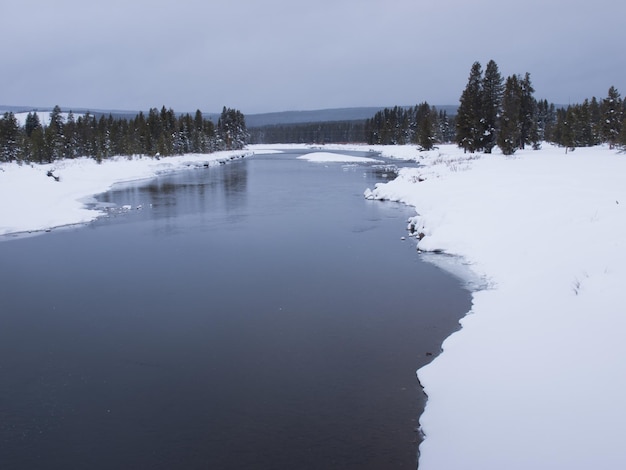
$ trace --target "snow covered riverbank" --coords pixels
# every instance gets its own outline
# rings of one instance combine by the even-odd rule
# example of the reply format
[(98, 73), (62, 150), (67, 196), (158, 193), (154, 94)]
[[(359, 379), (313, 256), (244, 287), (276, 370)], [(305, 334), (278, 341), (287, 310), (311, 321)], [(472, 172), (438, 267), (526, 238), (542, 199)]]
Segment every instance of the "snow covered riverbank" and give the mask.
[(250, 151), (226, 151), (211, 154), (185, 155), (158, 159), (150, 157), (135, 157), (131, 159), (120, 157), (108, 159), (99, 164), (95, 160), (87, 158), (57, 161), (51, 164), (0, 164), (0, 236), (11, 233), (46, 230), (55, 227), (88, 222), (103, 214), (102, 212), (86, 208), (85, 203), (91, 200), (93, 196), (106, 191), (115, 183), (151, 178), (161, 173), (191, 167), (202, 167), (220, 164), (242, 156), (252, 155)]
[[(102, 215), (101, 211), (87, 208), (85, 204), (93, 200), (93, 196), (105, 192), (117, 183), (152, 178), (160, 174), (186, 168), (206, 167), (224, 163), (236, 158), (257, 154), (280, 153), (284, 149), (294, 148), (309, 149), (307, 145), (282, 145), (266, 146), (258, 145), (242, 151), (227, 151), (208, 154), (189, 154), (158, 159), (151, 157), (115, 157), (99, 163), (90, 158), (57, 161), (51, 164), (0, 164), (0, 235), (46, 230), (56, 227), (89, 222)], [(373, 159), (323, 152), (313, 149), (311, 153), (300, 158), (312, 161), (351, 163), (377, 161)]]
[[(626, 468), (626, 449), (623, 444), (626, 409), (622, 393), (626, 382), (626, 240), (626, 156), (605, 147), (578, 149), (571, 153), (545, 145), (542, 151), (522, 151), (512, 157), (466, 154), (452, 145), (420, 154), (423, 168), (401, 170), (398, 178), (366, 193), (369, 198), (397, 200), (415, 206), (419, 215), (413, 221), (423, 237), (417, 246), (423, 250), (440, 250), (459, 256), (488, 281), (490, 288), (474, 293), (472, 312), (462, 320), (462, 329), (444, 342), (442, 355), (417, 373), (430, 399), (420, 423), (426, 436), (421, 448), (420, 469), (551, 469)], [(414, 149), (403, 148), (397, 154), (418, 156)]]
[[(443, 354), (417, 373), (430, 398), (421, 421), (426, 438), (421, 447), (420, 469), (609, 469), (626, 468), (626, 448), (622, 445), (626, 412), (621, 393), (626, 382), (626, 342), (622, 341), (626, 327), (626, 191), (626, 156), (605, 147), (580, 149), (566, 154), (563, 149), (546, 146), (541, 151), (523, 151), (513, 156), (465, 154), (454, 146), (441, 146), (438, 150), (420, 153), (414, 147), (326, 146), (322, 150), (377, 150), (387, 157), (419, 160), (423, 167), (400, 170), (399, 178), (367, 191), (367, 197), (400, 201), (414, 206), (419, 214), (412, 222), (423, 236), (418, 247), (456, 255), (487, 281), (489, 288), (474, 293), (472, 312), (462, 320), (463, 328), (445, 341)], [(52, 165), (0, 164), (0, 235), (86, 222), (101, 214), (85, 208), (83, 201), (110, 188), (116, 182), (147, 178), (180, 168), (218, 164), (245, 152), (229, 152), (209, 155), (134, 159), (119, 158), (101, 163), (86, 159), (58, 162)], [(252, 146), (245, 154), (269, 152), (272, 147)], [(48, 171), (61, 178), (58, 182), (46, 175)]]

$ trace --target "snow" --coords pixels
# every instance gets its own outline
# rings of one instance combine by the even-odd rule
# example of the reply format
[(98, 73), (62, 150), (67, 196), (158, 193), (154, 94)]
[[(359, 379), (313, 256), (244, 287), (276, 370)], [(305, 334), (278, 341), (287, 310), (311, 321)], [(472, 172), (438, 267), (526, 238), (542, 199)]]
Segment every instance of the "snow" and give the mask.
[(323, 152), (322, 151), (309, 153), (296, 158), (306, 160), (313, 162), (356, 163), (382, 163), (382, 160), (373, 159), (373, 158), (353, 156), (342, 154), (327, 152)]
[[(58, 161), (52, 164), (37, 165), (10, 163), (0, 164), (0, 229), (0, 235), (33, 231), (47, 230), (55, 227), (89, 222), (102, 215), (101, 211), (86, 208), (85, 203), (92, 201), (92, 197), (108, 190), (116, 183), (124, 182), (154, 177), (161, 173), (189, 167), (203, 167), (227, 162), (234, 158), (246, 155), (250, 155), (250, 151), (229, 151), (210, 154), (192, 154), (158, 159), (150, 157), (119, 157), (105, 160), (99, 165), (94, 159), (86, 158)], [(50, 171), (59, 181), (47, 176)]]
[[(365, 191), (368, 198), (397, 200), (415, 207), (418, 214), (410, 222), (422, 238), (412, 238), (420, 250), (445, 253), (423, 255), (451, 271), (469, 267), (474, 276), (472, 308), (459, 329), (443, 343), (443, 353), (417, 373), (429, 399), (420, 423), (426, 438), (420, 448), (420, 469), (609, 469), (626, 468), (626, 448), (623, 444), (626, 409), (622, 395), (626, 384), (626, 318), (624, 314), (626, 295), (626, 156), (607, 147), (581, 148), (573, 152), (546, 145), (540, 151), (518, 151), (515, 156), (466, 154), (452, 145), (421, 153), (413, 146), (328, 146), (323, 147), (326, 159), (338, 158), (331, 150), (381, 151), (384, 156), (421, 162), (419, 168), (402, 168), (397, 179)], [(117, 182), (146, 178), (181, 168), (217, 164), (245, 152), (225, 152), (214, 154), (162, 158), (118, 158), (98, 164), (90, 159), (63, 161), (50, 165), (0, 164), (0, 235), (91, 221), (101, 213), (84, 208), (85, 199), (105, 191)], [(246, 155), (296, 147), (288, 146), (250, 146)], [(61, 178), (59, 182), (45, 175), (50, 171)]]
[(453, 254), (484, 279), (489, 288), (474, 292), (471, 312), (462, 321), (462, 329), (444, 341), (443, 354), (417, 374), (429, 398), (420, 423), (426, 438), (420, 448), (420, 469), (549, 469), (626, 468), (626, 449), (622, 444), (626, 419), (623, 391), (626, 384), (626, 342), (622, 341), (626, 327), (626, 184), (626, 156), (605, 147), (580, 149), (566, 154), (564, 149), (544, 145), (543, 151), (522, 150), (514, 156), (464, 154), (454, 146), (443, 146), (435, 151), (421, 153), (422, 168), (402, 169), (397, 179), (367, 191), (365, 197), (401, 201), (415, 207), (419, 215), (410, 221), (424, 237), (418, 242), (418, 249)]

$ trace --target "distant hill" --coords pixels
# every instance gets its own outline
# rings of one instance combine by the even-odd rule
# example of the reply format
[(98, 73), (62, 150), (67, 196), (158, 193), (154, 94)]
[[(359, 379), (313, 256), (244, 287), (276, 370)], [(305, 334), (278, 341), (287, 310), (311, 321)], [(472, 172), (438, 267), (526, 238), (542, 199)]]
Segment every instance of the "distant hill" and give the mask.
[[(139, 111), (123, 110), (107, 110), (83, 108), (74, 108), (59, 106), (64, 113), (71, 111), (76, 115), (83, 115), (88, 112), (93, 116), (99, 117), (102, 115), (108, 116), (110, 113), (113, 117), (131, 119), (137, 115)], [(31, 112), (48, 113), (52, 111), (53, 107), (21, 106), (0, 105), (0, 114), (7, 112), (13, 112), (14, 114), (27, 113)]]
[[(385, 108), (383, 107), (354, 107), (352, 108), (339, 108), (315, 110), (274, 112), (270, 113), (252, 114), (246, 114), (245, 117), (247, 127), (258, 127), (270, 125), (324, 122), (341, 121), (358, 121), (368, 119), (374, 116), (378, 112)], [(439, 110), (444, 110), (450, 115), (455, 115), (458, 106), (454, 105), (435, 106)]]
[[(372, 117), (385, 107), (353, 107), (349, 108), (338, 108), (314, 110), (289, 111), (253, 114), (245, 114), (247, 127), (258, 127), (271, 125), (342, 121), (358, 121), (367, 119)], [(97, 117), (110, 114), (114, 117), (130, 119), (135, 117), (140, 111), (124, 110), (111, 110), (80, 108), (71, 108), (60, 106), (63, 112), (72, 111), (76, 114), (83, 114), (87, 112)], [(16, 113), (35, 111), (46, 112), (52, 111), (52, 107), (17, 106), (0, 105), (0, 114), (8, 111)], [(439, 110), (444, 110), (450, 115), (456, 115), (457, 105), (435, 106)], [(203, 113), (204, 117), (216, 123), (221, 113)]]

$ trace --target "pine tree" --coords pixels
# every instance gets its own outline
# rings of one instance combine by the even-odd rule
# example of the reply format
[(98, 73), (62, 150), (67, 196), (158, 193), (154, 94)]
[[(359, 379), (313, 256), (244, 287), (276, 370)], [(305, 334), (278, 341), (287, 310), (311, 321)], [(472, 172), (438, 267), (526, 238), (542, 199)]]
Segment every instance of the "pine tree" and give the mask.
[(622, 148), (626, 148), (626, 117), (622, 122), (621, 130), (619, 138), (619, 144)]
[(41, 128), (41, 124), (37, 112), (29, 112), (26, 118), (25, 123), (25, 130), (27, 137), (31, 136), (33, 130), (37, 128)]
[(62, 113), (60, 107), (56, 105), (50, 115), (50, 123), (45, 129), (44, 133), (45, 139), (45, 155), (48, 162), (63, 158), (65, 155), (65, 148), (64, 125)]
[(78, 155), (78, 143), (76, 123), (75, 117), (71, 109), (66, 119), (64, 127), (65, 144), (64, 147), (64, 155), (68, 158), (76, 158)]
[(41, 126), (33, 129), (30, 136), (27, 140), (28, 142), (26, 150), (25, 148), (26, 159), (34, 161), (38, 163), (42, 163), (47, 160), (45, 139), (44, 132), (43, 128)]
[(96, 132), (96, 122), (95, 117), (88, 112), (87, 111), (84, 115), (79, 117), (76, 121), (77, 138), (79, 143), (79, 148), (77, 152), (79, 155), (94, 158), (96, 158), (97, 153)]
[(568, 106), (564, 116), (563, 129), (561, 138), (562, 144), (566, 149), (566, 154), (568, 149), (575, 149), (576, 145), (576, 129), (578, 126), (577, 118), (577, 114), (574, 106)]
[(536, 101), (533, 96), (534, 91), (530, 79), (530, 74), (526, 72), (524, 79), (519, 80), (520, 94), (520, 137), (519, 148), (524, 149), (525, 145), (532, 144), (534, 149), (538, 148), (539, 140), (537, 125), (537, 106)]
[(224, 107), (218, 122), (217, 129), (220, 149), (225, 150), (234, 150), (243, 148), (248, 140), (248, 135), (243, 114), (237, 110)]
[(503, 90), (503, 81), (495, 61), (491, 60), (487, 65), (485, 71), (485, 75), (482, 82), (482, 101), (481, 105), (482, 115), (481, 123), (482, 133), (480, 147), (487, 153), (491, 153), (492, 149), (496, 144), (497, 140), (497, 135)]
[(592, 145), (596, 145), (602, 142), (602, 126), (601, 122), (602, 120), (602, 116), (601, 107), (597, 100), (595, 96), (591, 100), (589, 106), (591, 125), (592, 138), (593, 142)]
[(537, 123), (538, 137), (539, 141), (551, 141), (556, 122), (556, 114), (555, 105), (544, 99), (537, 102)]
[(112, 153), (112, 143), (110, 133), (110, 128), (108, 119), (103, 115), (98, 120), (96, 135), (97, 133), (96, 146), (97, 151), (96, 160), (99, 162), (103, 160), (111, 157)]
[(580, 146), (592, 146), (595, 144), (593, 134), (593, 129), (591, 117), (591, 112), (589, 100), (585, 99), (583, 103), (578, 106), (578, 133), (577, 144)]
[(200, 110), (197, 108), (193, 121), (193, 127), (191, 141), (191, 152), (196, 153), (200, 153), (205, 151), (204, 138), (203, 136), (204, 132), (204, 119)]
[(460, 104), (457, 112), (456, 125), (456, 140), (458, 145), (463, 148), (465, 152), (475, 152), (480, 149), (482, 136), (484, 131), (484, 127), (481, 121), (482, 113), (482, 68), (479, 62), (474, 62), (471, 69), (467, 85), (460, 98)]
[(437, 125), (437, 115), (435, 109), (433, 114), (433, 109), (425, 102), (419, 106), (419, 112), (420, 116), (417, 127), (417, 142), (422, 150), (431, 150), (434, 148), (436, 141)]
[(439, 111), (439, 116), (438, 120), (439, 124), (439, 135), (438, 140), (443, 143), (448, 143), (453, 141), (455, 136), (454, 130), (454, 126), (450, 118), (445, 110)]
[(20, 146), (21, 142), (20, 133), (20, 126), (13, 112), (5, 112), (3, 116), (0, 120), (0, 162), (9, 162), (18, 160), (20, 153)]
[(147, 155), (154, 156), (159, 153), (159, 142), (163, 129), (160, 111), (155, 108), (150, 108), (148, 114), (146, 121), (147, 129), (148, 131), (146, 135), (145, 146), (145, 152)]
[(608, 96), (603, 101), (603, 118), (602, 135), (604, 140), (609, 143), (610, 148), (614, 148), (619, 139), (621, 131), (622, 122), (624, 118), (624, 110), (622, 101), (619, 93), (615, 87), (611, 86), (608, 92)]
[(498, 135), (497, 143), (504, 155), (512, 155), (519, 147), (521, 139), (521, 125), (520, 121), (521, 101), (521, 91), (519, 81), (517, 75), (512, 75), (507, 78), (503, 95), (502, 104), (502, 110), (500, 131)]

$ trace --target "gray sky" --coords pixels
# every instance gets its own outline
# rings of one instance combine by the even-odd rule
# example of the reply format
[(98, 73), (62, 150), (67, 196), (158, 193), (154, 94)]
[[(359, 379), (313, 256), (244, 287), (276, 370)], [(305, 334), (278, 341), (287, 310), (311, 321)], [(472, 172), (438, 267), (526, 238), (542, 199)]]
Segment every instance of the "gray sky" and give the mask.
[(457, 104), (473, 62), (496, 61), (503, 76), (530, 72), (536, 98), (564, 104), (580, 102), (589, 96), (605, 97), (610, 86), (616, 86), (623, 96), (626, 92), (626, 60), (623, 37), (626, 3), (620, 0), (599, 0), (580, 2), (573, 0), (195, 0), (111, 0), (96, 2), (81, 0), (0, 0), (0, 14), (5, 45), (0, 54), (0, 104), (73, 108), (146, 110), (164, 105), (178, 111), (220, 112), (223, 105), (249, 113), (343, 107), (410, 105), (425, 101), (433, 105)]

